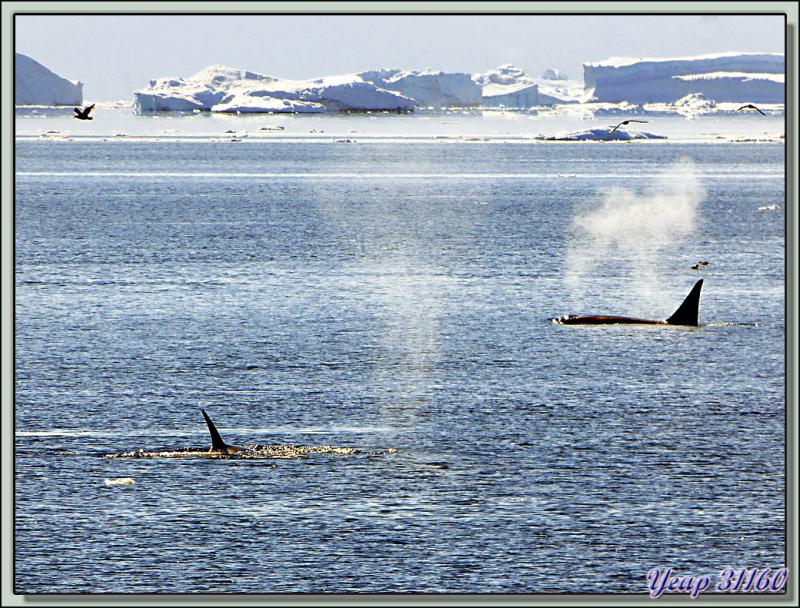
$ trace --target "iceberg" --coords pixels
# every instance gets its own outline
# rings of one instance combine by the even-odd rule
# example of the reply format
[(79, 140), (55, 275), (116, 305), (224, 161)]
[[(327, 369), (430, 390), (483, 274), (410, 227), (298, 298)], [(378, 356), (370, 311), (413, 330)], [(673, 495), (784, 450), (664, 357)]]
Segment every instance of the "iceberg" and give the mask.
[(383, 69), (364, 72), (358, 74), (362, 79), (384, 89), (400, 93), (414, 100), (420, 106), (440, 108), (456, 106), (460, 107), (480, 105), (481, 101), (481, 87), (474, 82), (470, 74), (462, 73), (449, 73), (428, 68), (424, 70)]
[(271, 97), (235, 97), (230, 101), (212, 106), (210, 111), (222, 113), (321, 113), (326, 111), (326, 107), (320, 103), (286, 99), (279, 99)]
[(482, 104), (486, 107), (526, 108), (546, 104), (540, 97), (538, 85), (520, 69), (510, 64), (506, 64), (481, 74), (477, 74), (472, 77), (482, 88)]
[(716, 113), (719, 109), (716, 101), (712, 99), (708, 99), (705, 95), (698, 93), (691, 93), (674, 102), (668, 108), (688, 118), (694, 118), (700, 115), (712, 113)]
[(612, 133), (610, 129), (596, 128), (577, 132), (557, 134), (553, 136), (540, 138), (549, 141), (626, 141), (646, 139), (667, 139), (667, 136), (657, 135), (652, 133), (630, 130), (626, 130), (622, 128), (618, 129)]
[(528, 108), (536, 106), (570, 103), (576, 103), (583, 92), (580, 84), (552, 79), (533, 79), (522, 70), (510, 64), (505, 64), (484, 73), (474, 75), (473, 80), (482, 87), (482, 106), (487, 107)]
[(782, 103), (784, 99), (784, 78), (785, 64), (783, 55), (764, 53), (721, 53), (694, 57), (663, 59), (641, 59), (613, 58), (597, 63), (584, 63), (584, 79), (587, 97), (594, 101), (608, 102), (657, 103), (672, 103), (692, 93), (700, 94), (720, 102)]
[(711, 72), (713, 73), (683, 75), (674, 77), (685, 83), (685, 87), (696, 93), (701, 94), (722, 102), (783, 103), (785, 89), (784, 74), (765, 73)]
[(414, 100), (397, 92), (384, 89), (366, 81), (357, 74), (334, 76), (302, 81), (287, 80), (225, 66), (211, 66), (188, 78), (163, 78), (151, 80), (148, 87), (134, 92), (134, 105), (139, 112), (194, 110), (220, 112), (273, 112), (316, 113), (328, 111), (364, 111), (373, 110), (414, 111)]
[(568, 80), (567, 75), (555, 68), (546, 68), (542, 74), (541, 78), (545, 80)]
[(15, 53), (15, 105), (38, 105), (47, 106), (70, 105), (81, 105), (83, 101), (83, 83), (71, 81), (61, 77), (33, 59), (20, 53)]

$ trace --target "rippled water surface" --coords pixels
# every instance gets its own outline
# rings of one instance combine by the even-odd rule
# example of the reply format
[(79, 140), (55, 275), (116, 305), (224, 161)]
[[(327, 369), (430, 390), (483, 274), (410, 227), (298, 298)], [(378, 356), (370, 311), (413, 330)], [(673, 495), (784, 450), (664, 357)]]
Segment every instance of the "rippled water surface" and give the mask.
[[(784, 158), (781, 144), (301, 143), (285, 142), (97, 141), (18, 141), (16, 165), (16, 583), (17, 592), (623, 592), (646, 593), (645, 572), (658, 565), (689, 573), (718, 573), (722, 568), (784, 565)], [(647, 277), (633, 272), (628, 249), (609, 249), (588, 274), (567, 280), (567, 256), (585, 251), (571, 219), (598, 205), (613, 187), (645, 196), (656, 178), (669, 180), (674, 161), (689, 158), (704, 190), (692, 229), (675, 242), (661, 243)], [(207, 410), (230, 443), (333, 445), (360, 448), (355, 454), (312, 454), (300, 460), (106, 459), (104, 452), (210, 445), (200, 408)], [(698, 278), (705, 278), (698, 328), (630, 326), (564, 327), (549, 322), (563, 313), (600, 312), (664, 318), (674, 310)], [(689, 268), (701, 258), (711, 263), (699, 271)]]

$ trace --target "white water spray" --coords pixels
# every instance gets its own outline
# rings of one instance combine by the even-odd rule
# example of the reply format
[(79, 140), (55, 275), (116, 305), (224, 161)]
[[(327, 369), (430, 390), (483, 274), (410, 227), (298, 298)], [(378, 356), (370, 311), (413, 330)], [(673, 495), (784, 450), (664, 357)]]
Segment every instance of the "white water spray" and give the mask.
[(599, 275), (623, 277), (630, 286), (626, 291), (636, 292), (640, 298), (651, 302), (655, 308), (667, 315), (675, 305), (673, 285), (663, 284), (658, 271), (674, 263), (677, 253), (673, 249), (694, 232), (698, 206), (705, 196), (705, 190), (698, 176), (692, 159), (683, 159), (670, 165), (641, 192), (625, 187), (612, 187), (599, 192), (599, 202), (590, 209), (577, 213), (572, 222), (572, 235), (569, 241), (566, 257), (566, 280), (572, 294), (574, 304), (583, 305), (589, 279)]

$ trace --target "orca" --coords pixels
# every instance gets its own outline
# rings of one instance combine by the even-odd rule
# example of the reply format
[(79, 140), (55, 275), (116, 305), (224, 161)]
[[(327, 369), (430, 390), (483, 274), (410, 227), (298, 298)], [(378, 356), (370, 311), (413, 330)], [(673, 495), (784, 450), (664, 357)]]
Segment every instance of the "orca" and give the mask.
[[(325, 445), (280, 444), (265, 445), (249, 444), (245, 447), (228, 444), (224, 441), (213, 422), (205, 411), (201, 409), (211, 437), (212, 444), (210, 448), (188, 447), (172, 449), (146, 450), (142, 449), (100, 454), (107, 458), (198, 458), (225, 459), (229, 457), (245, 459), (272, 459), (276, 458), (287, 459), (303, 458), (310, 454), (330, 454), (345, 455), (361, 453), (361, 449), (352, 447)], [(396, 448), (388, 448), (384, 450), (368, 452), (373, 454), (397, 452)]]
[(212, 441), (212, 445), (209, 451), (210, 453), (231, 454), (247, 451), (247, 449), (237, 446), (226, 444), (221, 437), (213, 422), (204, 410), (200, 409), (204, 417), (207, 424)]
[(565, 315), (551, 320), (555, 323), (565, 325), (594, 325), (617, 324), (661, 325), (680, 326), (699, 326), (698, 320), (699, 302), (703, 279), (699, 279), (679, 308), (666, 320), (651, 320), (632, 317), (608, 315)]

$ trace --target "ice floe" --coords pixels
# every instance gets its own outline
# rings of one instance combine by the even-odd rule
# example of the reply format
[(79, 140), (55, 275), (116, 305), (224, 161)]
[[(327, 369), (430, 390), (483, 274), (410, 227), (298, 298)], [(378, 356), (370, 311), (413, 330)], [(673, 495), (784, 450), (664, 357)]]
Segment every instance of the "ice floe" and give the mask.
[(567, 133), (562, 133), (551, 136), (540, 138), (549, 141), (623, 141), (640, 140), (667, 139), (666, 136), (641, 131), (629, 130), (620, 128), (612, 133), (612, 128), (595, 128), (582, 131)]

